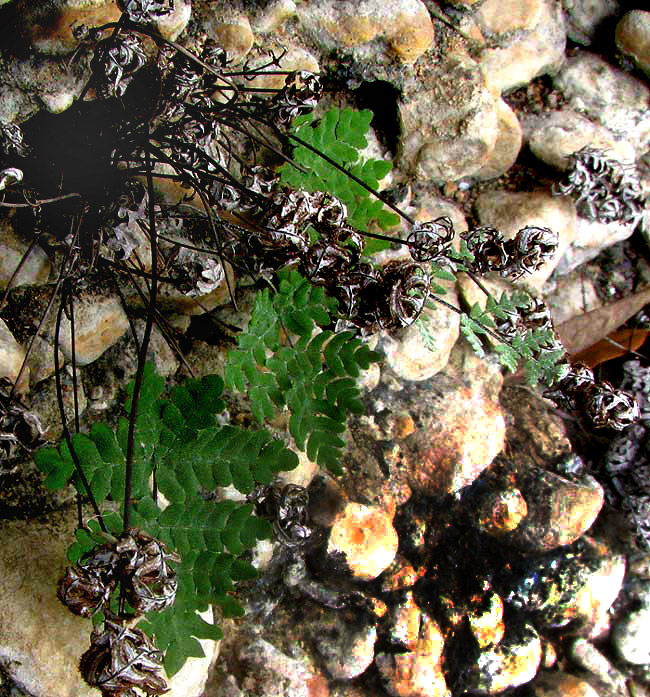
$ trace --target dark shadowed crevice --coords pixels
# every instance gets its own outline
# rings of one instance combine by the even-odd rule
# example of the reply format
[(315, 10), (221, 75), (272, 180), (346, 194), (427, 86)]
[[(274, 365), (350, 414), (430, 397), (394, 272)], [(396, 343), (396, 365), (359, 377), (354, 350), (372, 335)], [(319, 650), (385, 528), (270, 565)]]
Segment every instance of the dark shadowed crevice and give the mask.
[(387, 81), (376, 80), (374, 81), (364, 81), (352, 94), (355, 100), (356, 107), (360, 109), (370, 109), (374, 115), (371, 125), (375, 130), (380, 142), (394, 154), (397, 149), (397, 145), (400, 134), (399, 103), (400, 93), (398, 89)]

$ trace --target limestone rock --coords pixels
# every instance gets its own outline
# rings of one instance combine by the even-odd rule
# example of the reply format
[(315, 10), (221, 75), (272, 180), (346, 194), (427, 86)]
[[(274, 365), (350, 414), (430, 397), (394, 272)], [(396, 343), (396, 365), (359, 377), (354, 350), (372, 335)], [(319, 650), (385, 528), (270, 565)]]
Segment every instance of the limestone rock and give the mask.
[(191, 18), (192, 8), (191, 0), (174, 0), (174, 7), (173, 11), (157, 20), (153, 25), (161, 35), (164, 38), (170, 41), (175, 41), (183, 32), (187, 26)]
[(256, 33), (266, 34), (278, 30), (286, 20), (297, 14), (297, 8), (294, 0), (271, 0), (261, 11), (257, 12), (253, 20), (253, 28)]
[(438, 625), (425, 614), (421, 614), (418, 638), (414, 650), (404, 653), (376, 653), (375, 663), (384, 682), (387, 692), (394, 697), (450, 697), (450, 692), (447, 688), (441, 665), (444, 641)]
[(534, 616), (541, 626), (552, 627), (561, 627), (572, 621), (589, 626), (596, 625), (615, 600), (622, 586), (625, 569), (624, 557), (612, 554), (608, 548), (584, 536), (570, 547), (562, 547), (541, 556), (527, 558), (523, 568), (509, 584), (509, 594), (505, 599), (515, 607)]
[[(16, 235), (10, 220), (6, 218), (0, 218), (0, 287), (5, 289), (29, 246)], [(19, 272), (12, 281), (11, 287), (30, 284), (43, 284), (48, 280), (50, 271), (50, 263), (42, 249), (38, 245), (33, 248)]]
[(316, 648), (325, 665), (326, 670), (334, 680), (349, 680), (363, 673), (373, 661), (374, 655), (374, 647), (377, 635), (374, 623), (357, 622), (353, 623), (346, 622), (337, 616), (331, 623), (318, 623), (317, 628), (318, 632), (314, 637)]
[(482, 651), (477, 661), (469, 671), (467, 689), (475, 694), (484, 695), (490, 695), (498, 693), (504, 690), (522, 685), (532, 680), (535, 676), (541, 660), (541, 640), (534, 628), (528, 624), (506, 628), (506, 634), (503, 640), (495, 646)]
[(615, 159), (624, 163), (633, 163), (635, 159), (635, 148), (629, 141), (619, 139), (608, 129), (569, 108), (564, 108), (557, 111), (527, 116), (523, 121), (524, 136), (533, 154), (541, 161), (559, 170), (566, 170), (569, 165), (569, 156), (584, 147), (590, 147), (608, 152)]
[(390, 517), (379, 506), (366, 506), (358, 503), (350, 502), (336, 518), (330, 530), (324, 553), (326, 559), (330, 559), (332, 564), (341, 563), (353, 578), (368, 581), (375, 578), (390, 565), (396, 555), (398, 544), (398, 538)]
[[(434, 302), (434, 308), (425, 307), (419, 319), (404, 330), (393, 336), (387, 333), (383, 336), (380, 346), (385, 356), (386, 364), (399, 378), (412, 381), (426, 380), (441, 371), (447, 363), (452, 349), (458, 338), (460, 331), (460, 322), (458, 314)], [(444, 300), (456, 304), (457, 298), (454, 288), (449, 288)]]
[(636, 611), (631, 613), (617, 622), (613, 629), (611, 637), (613, 644), (621, 657), (626, 661), (637, 665), (650, 664), (650, 607), (645, 606)]
[(523, 390), (515, 386), (505, 386), (500, 395), (500, 401), (509, 418), (507, 437), (509, 460), (515, 464), (530, 463), (547, 470), (571, 454), (571, 443), (567, 437), (564, 423), (550, 403), (531, 391)]
[(532, 30), (537, 25), (541, 18), (543, 7), (543, 0), (485, 0), (479, 7), (476, 13), (476, 18), (484, 34), (504, 34), (508, 32)]
[[(303, 48), (297, 47), (289, 47), (287, 51), (279, 59), (279, 69), (289, 71), (300, 71), (304, 70), (309, 72), (316, 73), (320, 72), (319, 64), (317, 58), (309, 51)], [(258, 75), (247, 82), (247, 86), (263, 89), (281, 89), (285, 84), (286, 75)], [(265, 64), (268, 60), (266, 56), (264, 58), (255, 60), (249, 57), (250, 61), (252, 67)]]
[(227, 52), (228, 58), (236, 61), (243, 60), (249, 52), (253, 45), (254, 37), (250, 22), (246, 13), (229, 3), (218, 2), (210, 4), (209, 13), (202, 17), (204, 26), (209, 36), (221, 47)]
[[(18, 379), (25, 356), (25, 352), (23, 348), (15, 339), (4, 321), (0, 318), (0, 378), (7, 378), (13, 383)], [(29, 368), (26, 368), (23, 372), (18, 388), (19, 392), (23, 392), (27, 389), (29, 382)]]
[(477, 504), (476, 519), (481, 530), (495, 537), (500, 537), (517, 528), (528, 513), (528, 507), (525, 499), (519, 489), (514, 488), (503, 491), (487, 491)]
[(318, 3), (311, 3), (301, 9), (299, 14), (301, 25), (323, 49), (343, 48), (352, 49), (362, 55), (374, 44), (383, 40), (391, 53), (404, 63), (413, 63), (431, 47), (434, 37), (433, 26), (425, 4), (422, 0), (403, 0), (387, 3), (376, 0), (328, 0)]
[[(104, 353), (107, 349), (118, 341), (129, 328), (127, 317), (118, 296), (96, 297), (84, 296), (74, 305), (75, 319), (75, 353), (77, 365), (86, 365), (91, 363)], [(61, 324), (59, 335), (59, 344), (66, 358), (71, 359), (72, 355), (71, 328), (70, 320), (64, 315)]]
[(523, 136), (521, 126), (514, 111), (500, 98), (497, 102), (497, 136), (494, 147), (486, 161), (474, 175), (478, 180), (482, 181), (496, 178), (507, 172), (517, 159), (522, 145)]
[(387, 465), (405, 470), (410, 487), (429, 495), (441, 495), (458, 491), (472, 482), (492, 461), (504, 446), (505, 424), (497, 399), (502, 378), (499, 370), (476, 357), (465, 343), (461, 342), (453, 349), (448, 367), (429, 381), (419, 382), (417, 388), (405, 385), (402, 390), (385, 397), (391, 409), (403, 409), (412, 415), (418, 425), (418, 429), (396, 444), (384, 455)]
[[(77, 669), (80, 655), (88, 648), (91, 622), (74, 615), (56, 598), (57, 583), (65, 568), (67, 546), (74, 540), (73, 531), (76, 525), (76, 511), (68, 510), (49, 514), (45, 520), (19, 521), (2, 521), (3, 546), (0, 550), (0, 575), (3, 581), (0, 591), (0, 657), (4, 660), (16, 682), (22, 684), (36, 697), (96, 697), (97, 691), (84, 683)], [(207, 658), (189, 660), (184, 669), (177, 674), (172, 682), (169, 697), (197, 697), (201, 694), (215, 650), (215, 642), (201, 641)]]
[(636, 226), (634, 222), (625, 224), (617, 221), (606, 223), (591, 220), (578, 216), (575, 238), (564, 252), (557, 263), (557, 273), (562, 274), (570, 272), (585, 263), (593, 259), (604, 249), (631, 236)]
[(586, 477), (578, 481), (571, 481), (551, 472), (532, 467), (514, 473), (514, 483), (521, 491), (527, 503), (527, 515), (509, 536), (509, 541), (530, 553), (537, 553), (572, 543), (591, 527), (604, 503), (604, 493), (602, 488), (593, 477)]
[(650, 88), (639, 79), (611, 65), (599, 56), (582, 50), (568, 59), (565, 66), (554, 79), (555, 86), (562, 92), (572, 108), (604, 126), (617, 136), (634, 144), (639, 155), (643, 155), (650, 142)]
[[(41, 382), (33, 392), (31, 403), (32, 410), (39, 418), (46, 432), (47, 438), (53, 441), (58, 440), (62, 434), (61, 419), (55, 383), (54, 379)], [(71, 375), (65, 370), (62, 375), (62, 386), (64, 413), (68, 424), (74, 424), (75, 412), (74, 387)], [(80, 415), (84, 413), (87, 405), (87, 401), (82, 381), (77, 380), (77, 408)]]
[(650, 11), (632, 10), (624, 15), (617, 25), (615, 39), (618, 49), (633, 60), (646, 74), (650, 76)]
[(589, 683), (570, 674), (560, 671), (556, 672), (546, 671), (540, 671), (531, 686), (534, 697), (599, 697), (599, 693), (594, 690)]
[(412, 651), (416, 650), (422, 613), (415, 601), (412, 592), (408, 591), (402, 600), (390, 607), (387, 617), (388, 635), (388, 641), (398, 649)]
[(477, 642), (481, 648), (497, 645), (503, 638), (505, 631), (505, 626), (503, 620), (503, 613), (504, 607), (503, 602), (498, 594), (491, 592), (488, 597), (487, 602), (478, 609), (471, 608), (468, 612), (468, 617), (471, 630)]
[[(526, 84), (539, 75), (556, 72), (563, 62), (566, 39), (563, 16), (559, 5), (552, 0), (542, 0), (538, 11), (536, 2), (511, 3), (513, 7), (522, 7), (521, 11), (513, 13), (515, 23), (525, 24), (537, 18), (536, 24), (528, 29), (522, 29), (504, 34), (498, 34), (500, 46), (484, 48), (481, 54), (480, 65), (491, 85), (502, 93)], [(510, 16), (508, 12), (503, 12), (503, 19), (499, 19), (498, 1), (490, 0), (496, 9), (490, 13), (496, 27), (508, 27), (511, 21), (505, 18)]]
[(268, 641), (256, 638), (246, 642), (239, 652), (238, 657), (244, 670), (243, 684), (246, 689), (246, 694), (260, 697), (328, 697), (327, 684), (322, 675), (317, 672), (309, 658), (297, 649), (291, 657), (281, 651)]
[(34, 98), (24, 92), (15, 85), (4, 84), (0, 86), (0, 120), (6, 123), (21, 123), (38, 110), (39, 106)]
[[(151, 334), (148, 355), (148, 360), (152, 362), (158, 374), (167, 377), (175, 374), (179, 366), (179, 362), (174, 351), (158, 327), (154, 325)], [(139, 320), (135, 322), (136, 333), (141, 343), (144, 334), (145, 324), (144, 320)]]
[(119, 19), (121, 11), (115, 0), (101, 0), (81, 3), (74, 0), (57, 0), (45, 3), (33, 3), (28, 0), (21, 0), (18, 4), (17, 13), (19, 30), (36, 50), (44, 54), (56, 56), (68, 54), (74, 51), (79, 43), (73, 34), (74, 27), (84, 24), (89, 27), (99, 26)]
[(500, 231), (506, 240), (513, 238), (520, 229), (528, 225), (535, 225), (547, 227), (558, 233), (559, 239), (556, 255), (533, 274), (524, 276), (515, 284), (520, 282), (539, 289), (550, 276), (563, 253), (575, 238), (577, 233), (577, 213), (573, 201), (566, 198), (554, 197), (544, 192), (530, 192), (489, 191), (478, 196), (476, 208), (481, 225), (489, 225)]
[(601, 695), (616, 695), (616, 697), (623, 697), (628, 694), (626, 677), (614, 666), (610, 660), (589, 641), (583, 638), (577, 638), (568, 646), (568, 656), (571, 660), (580, 670), (586, 681)]
[(400, 107), (401, 128), (403, 135), (400, 145), (399, 157), (402, 167), (408, 170), (416, 164), (419, 177), (429, 177), (439, 184), (473, 175), (486, 163), (495, 146), (498, 133), (497, 98), (494, 92), (488, 88), (484, 77), (475, 61), (461, 55), (451, 55), (439, 63), (421, 66), (417, 79), (405, 87)]
[(24, 60), (14, 58), (7, 64), (6, 79), (9, 84), (17, 87), (32, 99), (52, 113), (59, 113), (69, 108), (80, 95), (88, 75), (80, 67), (62, 65), (58, 60), (40, 55), (36, 55)]
[(591, 44), (599, 32), (606, 31), (612, 21), (620, 15), (622, 3), (618, 0), (561, 0), (566, 20), (568, 37), (575, 42), (587, 46)]
[(547, 294), (545, 300), (550, 310), (555, 326), (572, 318), (590, 311), (602, 306), (602, 302), (598, 296), (595, 284), (588, 270), (579, 269), (558, 278), (554, 288)]

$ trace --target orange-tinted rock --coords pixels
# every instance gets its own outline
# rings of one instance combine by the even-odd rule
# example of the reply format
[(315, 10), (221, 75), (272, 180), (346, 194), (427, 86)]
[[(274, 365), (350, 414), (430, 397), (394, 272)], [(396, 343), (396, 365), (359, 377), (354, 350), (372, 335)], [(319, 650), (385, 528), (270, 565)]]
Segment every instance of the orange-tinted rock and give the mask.
[(380, 0), (330, 0), (317, 3), (310, 3), (299, 11), (300, 24), (324, 47), (337, 47), (356, 48), (378, 39), (382, 39), (401, 62), (413, 63), (432, 46), (434, 38), (433, 25), (425, 4), (420, 0), (395, 0), (391, 2), (384, 2)]
[(398, 545), (398, 538), (390, 518), (385, 511), (376, 506), (366, 506), (358, 503), (350, 502), (331, 527), (325, 555), (336, 558), (340, 555), (344, 555), (346, 566), (353, 577), (362, 580), (370, 580), (377, 577), (394, 559)]
[(536, 678), (532, 687), (534, 697), (577, 697), (598, 697), (598, 693), (594, 689), (589, 683), (563, 671), (553, 672), (541, 671)]
[(541, 660), (541, 640), (534, 628), (530, 625), (523, 625), (510, 630), (504, 639), (495, 647), (482, 651), (476, 663), (469, 672), (466, 687), (469, 691), (482, 695), (492, 695), (529, 682), (534, 678)]
[(480, 647), (485, 647), (499, 643), (503, 637), (505, 631), (505, 627), (503, 621), (503, 602), (498, 594), (491, 592), (483, 604), (480, 609), (471, 609), (468, 615), (470, 627)]
[(386, 593), (399, 590), (410, 588), (414, 585), (419, 576), (414, 567), (404, 558), (398, 555), (390, 566), (384, 572), (382, 576), (382, 592)]
[(375, 663), (385, 684), (386, 691), (394, 697), (447, 697), (451, 694), (447, 688), (441, 666), (441, 660), (444, 642), (441, 632), (436, 623), (425, 614), (422, 613), (418, 640), (414, 651), (401, 654), (378, 653), (375, 657)]
[(117, 4), (116, 0), (108, 0), (104, 2), (96, 3), (86, 7), (75, 7), (75, 3), (67, 2), (59, 2), (56, 10), (52, 11), (50, 3), (31, 3), (27, 12), (20, 15), (25, 20), (25, 30), (34, 48), (43, 53), (54, 55), (62, 55), (74, 51), (80, 43), (74, 36), (72, 30), (82, 24), (92, 27), (119, 20), (121, 11)]
[(389, 617), (390, 621), (390, 627), (388, 632), (390, 643), (404, 649), (415, 652), (418, 639), (422, 612), (414, 601), (412, 593), (408, 591), (403, 601), (395, 605), (391, 608)]
[(499, 405), (485, 399), (483, 395), (473, 393), (470, 387), (460, 387), (452, 393), (445, 396), (438, 419), (430, 424), (428, 430), (421, 429), (407, 439), (412, 450), (409, 482), (412, 488), (428, 495), (440, 495), (456, 492), (473, 482), (501, 450), (504, 442), (505, 424)]
[[(79, 301), (75, 303), (75, 356), (77, 365), (86, 365), (93, 362), (109, 348), (118, 341), (129, 328), (128, 319), (118, 296), (97, 297), (85, 296)], [(59, 344), (66, 357), (70, 359), (72, 354), (70, 322), (65, 316), (61, 323), (59, 335)]]
[[(503, 379), (499, 369), (477, 357), (465, 342), (459, 342), (452, 351), (449, 362), (444, 371), (427, 380), (416, 383), (406, 383), (395, 389), (389, 385), (374, 391), (370, 398), (375, 401), (370, 407), (393, 413), (407, 411), (418, 427), (414, 432), (382, 450), (384, 471), (387, 467), (392, 481), (406, 481), (411, 489), (430, 495), (443, 495), (458, 491), (475, 480), (503, 448), (505, 435), (505, 421), (497, 398)], [(381, 430), (378, 437), (389, 438), (390, 431), (387, 427), (385, 436)]]
[(509, 539), (518, 546), (532, 552), (547, 551), (563, 545), (571, 544), (586, 532), (594, 522), (604, 503), (604, 493), (602, 487), (590, 476), (578, 481), (572, 481), (550, 472), (532, 466), (514, 474), (515, 481), (527, 501), (528, 514), (520, 523)]
[(478, 507), (477, 514), (479, 525), (484, 532), (493, 536), (498, 536), (513, 530), (520, 524), (527, 514), (527, 503), (519, 489), (514, 488), (510, 490), (489, 492), (481, 501)]

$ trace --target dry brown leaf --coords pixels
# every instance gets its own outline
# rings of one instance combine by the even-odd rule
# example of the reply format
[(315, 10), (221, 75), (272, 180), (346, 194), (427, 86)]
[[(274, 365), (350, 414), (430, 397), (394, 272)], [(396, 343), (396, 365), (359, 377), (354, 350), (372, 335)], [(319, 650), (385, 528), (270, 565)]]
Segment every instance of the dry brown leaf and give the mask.
[(620, 300), (575, 317), (555, 327), (558, 334), (567, 352), (572, 356), (588, 348), (613, 332), (650, 302), (650, 286)]
[(584, 350), (571, 356), (571, 361), (575, 363), (584, 363), (592, 369), (603, 362), (626, 355), (630, 351), (634, 351), (638, 350), (645, 340), (650, 330), (635, 328), (625, 328), (609, 334), (607, 338), (601, 340)]

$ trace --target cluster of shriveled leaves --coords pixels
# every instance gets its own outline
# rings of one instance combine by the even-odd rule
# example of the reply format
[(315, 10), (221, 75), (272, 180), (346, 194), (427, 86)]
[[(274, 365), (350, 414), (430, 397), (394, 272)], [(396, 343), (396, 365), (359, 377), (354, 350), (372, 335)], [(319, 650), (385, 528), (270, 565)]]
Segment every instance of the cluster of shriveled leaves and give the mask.
[(624, 165), (597, 149), (585, 147), (570, 157), (570, 164), (564, 179), (554, 186), (554, 194), (559, 195), (573, 195), (576, 199), (576, 205), (579, 213), (586, 218), (604, 223), (617, 222), (636, 225), (643, 214), (645, 199), (641, 182), (634, 165)]

